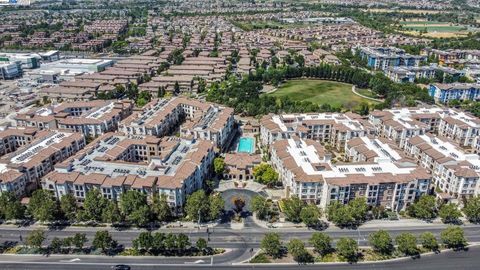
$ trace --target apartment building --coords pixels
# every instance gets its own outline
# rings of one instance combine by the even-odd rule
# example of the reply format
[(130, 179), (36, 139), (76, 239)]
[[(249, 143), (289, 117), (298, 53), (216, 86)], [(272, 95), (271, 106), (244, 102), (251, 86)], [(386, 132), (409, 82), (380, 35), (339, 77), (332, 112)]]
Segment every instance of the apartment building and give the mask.
[(353, 50), (359, 50), (361, 58), (366, 60), (368, 66), (374, 69), (382, 70), (386, 70), (391, 67), (408, 67), (419, 66), (421, 62), (427, 60), (427, 56), (420, 56), (408, 54), (404, 50), (393, 47), (361, 47)]
[(453, 83), (451, 84), (431, 84), (429, 87), (429, 95), (435, 99), (435, 101), (443, 103), (447, 103), (453, 100), (463, 101), (468, 100), (476, 101), (480, 100), (480, 84), (464, 83)]
[(191, 99), (180, 97), (175, 97), (170, 99), (155, 99), (140, 110), (135, 112), (120, 124), (119, 130), (126, 134), (135, 135), (150, 135), (159, 137), (171, 134), (175, 131), (178, 131), (181, 137), (208, 140), (213, 141), (218, 148), (222, 150), (227, 147), (234, 133), (235, 123), (233, 115), (233, 109)]
[(13, 192), (19, 197), (27, 194), (38, 187), (41, 177), (53, 170), (53, 166), (71, 156), (84, 147), (86, 142), (83, 135), (78, 133), (73, 133), (54, 130), (56, 131), (39, 131), (31, 142), (0, 158), (0, 192)]
[(405, 146), (405, 152), (416, 160), (423, 167), (432, 173), (434, 184), (441, 190), (453, 198), (457, 199), (474, 196), (480, 193), (480, 156), (477, 154), (467, 154), (457, 146), (455, 142), (449, 139), (440, 137), (431, 134), (427, 134), (410, 138)]
[(136, 190), (147, 194), (150, 200), (155, 196), (166, 195), (169, 203), (173, 209), (180, 210), (186, 200), (186, 196), (201, 188), (205, 179), (209, 176), (211, 164), (215, 155), (213, 142), (201, 140), (190, 140), (173, 137), (158, 138), (151, 136), (132, 135), (128, 136), (118, 133), (107, 133), (98, 138), (85, 149), (73, 157), (55, 166), (55, 170), (43, 178), (42, 187), (53, 192), (58, 199), (67, 194), (73, 194), (79, 202), (83, 202), (87, 191), (94, 188), (98, 188), (106, 199), (118, 200), (122, 193), (128, 190)]
[(380, 111), (374, 111), (369, 114), (369, 121), (375, 126), (378, 136), (385, 137), (394, 140), (402, 149), (406, 139), (429, 132), (437, 134), (444, 137), (450, 138), (457, 142), (461, 147), (471, 147), (475, 138), (479, 136), (480, 132), (480, 120), (472, 115), (459, 110), (448, 108), (443, 108), (435, 106), (429, 107), (403, 108), (397, 108)]
[(394, 141), (389, 140), (385, 138), (378, 138), (359, 137), (349, 140), (345, 145), (345, 152), (346, 160), (350, 162), (373, 162), (377, 160), (381, 159), (393, 162), (399, 162), (403, 161), (412, 162), (412, 160), (407, 158), (402, 149), (397, 146)]
[(16, 151), (18, 148), (30, 143), (34, 140), (38, 130), (34, 128), (10, 128), (0, 132), (0, 156)]
[(287, 139), (275, 141), (270, 148), (272, 165), (276, 168), (286, 190), (286, 197), (296, 196), (305, 201), (317, 204), (324, 208), (334, 201), (345, 203), (355, 198), (365, 198), (368, 204), (374, 206), (383, 206), (394, 211), (403, 210), (420, 196), (428, 193), (431, 177), (424, 169), (411, 162), (403, 161), (399, 162), (393, 161), (389, 158), (378, 158), (371, 162), (349, 163), (342, 164), (338, 163), (334, 164), (330, 161), (330, 157), (320, 143), (310, 139), (301, 139), (295, 137)]
[(243, 180), (254, 180), (255, 178), (253, 174), (253, 168), (261, 163), (262, 161), (261, 155), (257, 154), (241, 153), (226, 153), (225, 156), (225, 171), (223, 175), (224, 179)]
[(19, 62), (1, 62), (0, 60), (0, 79), (3, 80), (8, 80), (17, 78), (22, 76), (23, 72), (21, 66)]
[(53, 129), (58, 128), (82, 133), (86, 136), (92, 137), (96, 137), (107, 132), (116, 130), (121, 120), (122, 120), (131, 114), (133, 109), (133, 102), (125, 100), (121, 101), (113, 100), (95, 100), (91, 101), (65, 102), (58, 105), (52, 105), (39, 108), (35, 108), (25, 113), (19, 114), (15, 118), (18, 126), (33, 127), (40, 129)]
[(346, 142), (351, 139), (356, 137), (373, 136), (375, 132), (374, 126), (364, 119), (359, 115), (352, 113), (321, 113), (319, 114), (299, 114), (277, 115), (270, 114), (262, 118), (261, 123), (261, 140), (264, 145), (269, 145), (278, 140), (288, 139), (294, 136), (304, 139), (312, 139), (324, 143), (330, 144), (338, 150), (343, 150)]

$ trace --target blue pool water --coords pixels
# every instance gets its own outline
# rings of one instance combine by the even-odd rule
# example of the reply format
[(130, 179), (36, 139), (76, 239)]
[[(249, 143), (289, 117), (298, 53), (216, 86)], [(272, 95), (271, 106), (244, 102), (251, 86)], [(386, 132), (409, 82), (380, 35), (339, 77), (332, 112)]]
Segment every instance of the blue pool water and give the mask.
[(250, 153), (254, 153), (254, 138), (248, 137), (241, 137), (238, 145), (237, 152)]

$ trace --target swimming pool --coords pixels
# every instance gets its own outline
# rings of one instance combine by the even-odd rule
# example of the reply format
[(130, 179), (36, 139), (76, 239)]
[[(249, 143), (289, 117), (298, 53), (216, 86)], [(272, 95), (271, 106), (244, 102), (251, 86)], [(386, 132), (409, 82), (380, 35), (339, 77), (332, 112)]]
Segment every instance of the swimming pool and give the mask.
[(255, 149), (254, 148), (254, 138), (248, 137), (241, 137), (238, 145), (237, 152), (248, 153), (254, 153)]

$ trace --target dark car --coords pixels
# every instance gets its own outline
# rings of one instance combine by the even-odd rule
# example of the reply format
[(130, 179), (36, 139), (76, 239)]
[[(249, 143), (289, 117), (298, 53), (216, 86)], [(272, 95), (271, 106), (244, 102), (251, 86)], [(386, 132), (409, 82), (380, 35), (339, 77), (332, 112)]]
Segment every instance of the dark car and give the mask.
[(119, 264), (119, 265), (112, 266), (111, 268), (115, 270), (130, 270), (131, 268), (130, 266), (126, 265)]

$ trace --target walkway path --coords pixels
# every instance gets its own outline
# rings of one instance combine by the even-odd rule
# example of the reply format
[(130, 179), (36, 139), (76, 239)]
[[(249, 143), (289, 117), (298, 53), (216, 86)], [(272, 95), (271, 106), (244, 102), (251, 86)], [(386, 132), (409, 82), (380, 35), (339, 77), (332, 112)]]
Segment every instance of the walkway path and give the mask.
[(352, 92), (356, 95), (366, 99), (378, 102), (382, 102), (385, 100), (379, 99), (378, 99), (366, 96), (361, 94), (356, 91), (356, 87), (354, 84), (352, 87)]

